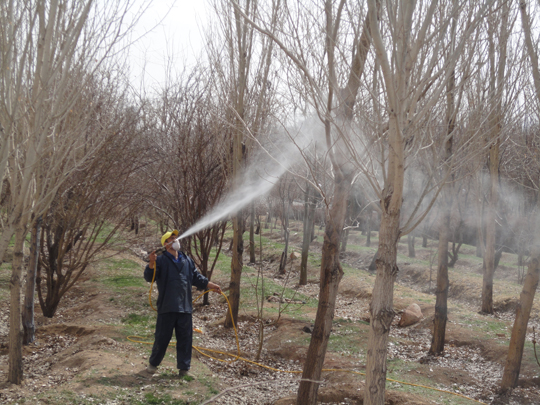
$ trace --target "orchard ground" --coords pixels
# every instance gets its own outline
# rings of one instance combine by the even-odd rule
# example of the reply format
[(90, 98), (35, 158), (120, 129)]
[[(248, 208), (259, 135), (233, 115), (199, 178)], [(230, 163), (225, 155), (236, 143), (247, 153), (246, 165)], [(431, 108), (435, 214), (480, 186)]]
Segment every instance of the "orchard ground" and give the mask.
[[(195, 303), (194, 324), (202, 333), (195, 333), (195, 346), (210, 358), (195, 350), (190, 376), (179, 378), (175, 365), (175, 350), (172, 346), (157, 373), (152, 378), (144, 373), (150, 351), (156, 315), (148, 303), (149, 285), (142, 278), (144, 263), (139, 252), (150, 247), (143, 242), (135, 250), (125, 250), (96, 263), (62, 301), (54, 318), (45, 318), (36, 304), (37, 341), (23, 348), (24, 364), (24, 381), (21, 387), (7, 383), (8, 356), (9, 282), (11, 270), (7, 262), (0, 269), (0, 304), (4, 310), (0, 315), (0, 404), (202, 404), (210, 400), (216, 404), (293, 404), (317, 308), (318, 284), (323, 229), (310, 247), (308, 285), (298, 286), (300, 258), (301, 224), (296, 222), (291, 230), (292, 255), (285, 276), (278, 275), (279, 260), (283, 246), (279, 229), (263, 229), (257, 240), (258, 263), (248, 264), (249, 255), (244, 253), (241, 306), (237, 328), (240, 350), (238, 354), (234, 330), (221, 327), (228, 307), (224, 297), (211, 293), (209, 306), (203, 306), (201, 298)], [(406, 238), (399, 245), (398, 265), (400, 270), (395, 290), (394, 306), (398, 313), (412, 303), (418, 303), (425, 319), (409, 328), (398, 328), (399, 314), (395, 319), (388, 350), (387, 404), (540, 404), (540, 368), (534, 356), (533, 327), (538, 331), (540, 306), (535, 304), (529, 328), (518, 388), (503, 396), (498, 394), (517, 301), (521, 288), (517, 281), (519, 272), (526, 270), (517, 266), (517, 256), (505, 252), (495, 275), (494, 296), (496, 315), (479, 315), (482, 278), (482, 259), (475, 256), (475, 247), (462, 245), (459, 260), (450, 272), (450, 296), (445, 353), (438, 357), (428, 356), (435, 300), (437, 241), (429, 240), (427, 247), (416, 246), (416, 258), (408, 258)], [(346, 252), (341, 256), (344, 270), (327, 354), (318, 399), (320, 404), (361, 404), (364, 390), (365, 356), (369, 326), (368, 309), (375, 275), (367, 271), (378, 242), (375, 233), (368, 248), (361, 232), (351, 231)], [(230, 258), (226, 250), (220, 258), (212, 280), (226, 288), (230, 277)], [(157, 293), (154, 287), (152, 298), (155, 304)]]

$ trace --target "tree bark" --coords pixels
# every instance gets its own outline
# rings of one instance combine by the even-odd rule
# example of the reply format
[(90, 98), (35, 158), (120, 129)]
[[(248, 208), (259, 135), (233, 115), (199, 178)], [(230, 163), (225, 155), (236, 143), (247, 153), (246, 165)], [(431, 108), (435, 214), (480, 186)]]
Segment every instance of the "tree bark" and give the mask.
[(312, 188), (307, 182), (306, 186), (305, 197), (304, 217), (303, 226), (303, 238), (301, 258), (300, 273), (299, 285), (307, 285), (307, 264), (309, 253), (309, 248), (312, 238), (312, 232), (314, 221), (314, 205), (312, 199)]
[(497, 141), (492, 147), (490, 153), (490, 174), (491, 184), (490, 199), (486, 221), (485, 229), (486, 237), (486, 241), (484, 255), (483, 278), (482, 291), (482, 299), (481, 312), (491, 314), (494, 312), (493, 305), (493, 280), (495, 268), (495, 252), (496, 230), (495, 213), (498, 200), (498, 184), (499, 142)]
[(400, 209), (384, 212), (381, 218), (378, 255), (376, 262), (377, 271), (370, 308), (370, 326), (366, 364), (366, 384), (364, 400), (366, 404), (385, 404), (386, 363), (388, 338), (390, 329), (395, 313), (393, 306), (393, 288), (398, 271), (397, 262), (397, 243), (399, 236), (399, 225)]
[(14, 384), (21, 385), (23, 377), (21, 316), (21, 307), (20, 303), (21, 293), (21, 281), (23, 262), (23, 248), (26, 231), (24, 225), (19, 224), (16, 228), (12, 268), (12, 272), (10, 284), (11, 293), (10, 308), (9, 350), (9, 360), (8, 381)]
[(346, 229), (344, 233), (342, 238), (340, 251), (341, 253), (345, 253), (347, 248), (348, 237), (349, 235), (350, 229)]
[(227, 311), (226, 319), (224, 325), (227, 328), (232, 328), (233, 324), (237, 324), (240, 296), (240, 285), (243, 266), (243, 252), (244, 248), (243, 243), (244, 223), (242, 213), (240, 211), (233, 220), (233, 253), (231, 263), (231, 277), (229, 287), (229, 302), (231, 306), (231, 311)]
[(290, 232), (289, 227), (289, 210), (290, 204), (286, 198), (283, 202), (283, 216), (282, 223), (284, 242), (284, 249), (281, 257), (279, 269), (279, 273), (283, 275), (286, 273), (286, 267), (288, 255), (289, 241)]
[(23, 344), (26, 345), (34, 341), (35, 337), (34, 310), (34, 302), (36, 282), (36, 276), (40, 246), (41, 216), (35, 223), (32, 232), (30, 246), (30, 260), (28, 266), (26, 281), (26, 287), (24, 303), (24, 311), (22, 316), (23, 328)]
[(371, 243), (371, 239), (372, 223), (372, 218), (373, 214), (372, 210), (368, 210), (367, 223), (366, 238), (366, 242), (365, 246), (368, 247), (370, 247)]
[(484, 256), (484, 251), (485, 251), (484, 247), (485, 245), (483, 239), (482, 241), (483, 236), (482, 225), (482, 218), (477, 221), (479, 222), (478, 227), (477, 236), (476, 249), (476, 253), (475, 251), (476, 257), (480, 258)]
[[(445, 183), (442, 195), (443, 198), (439, 228), (438, 261), (436, 292), (436, 298), (433, 335), (429, 354), (437, 355), (444, 351), (445, 336), (448, 308), (447, 304), (449, 284), (448, 269), (448, 247), (450, 230), (452, 203), (454, 192), (453, 179), (448, 179), (452, 181)], [(444, 174), (446, 178), (449, 175), (451, 170), (450, 162), (453, 154), (453, 134), (455, 126), (455, 117), (456, 113), (455, 98), (455, 71), (452, 71), (447, 87), (446, 102), (446, 118), (448, 139), (444, 145)], [(453, 49), (455, 45), (453, 39), (455, 36), (457, 22), (454, 18), (452, 22), (451, 45)]]
[(500, 31), (497, 45), (498, 59), (495, 66), (495, 47), (494, 40), (495, 34), (495, 27), (490, 27), (490, 19), (488, 19), (489, 41), (489, 62), (491, 66), (489, 90), (491, 102), (491, 111), (489, 116), (491, 147), (489, 153), (490, 191), (489, 197), (488, 214), (486, 220), (486, 243), (484, 255), (484, 268), (481, 312), (493, 314), (493, 279), (495, 268), (496, 223), (495, 221), (499, 198), (499, 176), (500, 150), (503, 116), (502, 101), (505, 84), (506, 52), (506, 44), (508, 37), (509, 4), (501, 0), (500, 19)]
[(267, 215), (265, 219), (265, 224), (264, 228), (267, 229), (269, 228), (269, 223), (271, 226), (272, 216), (272, 208), (273, 210), (271, 199), (268, 203), (268, 210)]
[[(535, 237), (533, 243), (533, 249), (527, 274), (524, 280), (523, 287), (518, 306), (516, 310), (516, 316), (510, 341), (508, 354), (501, 384), (501, 389), (505, 391), (510, 389), (516, 387), (518, 381), (528, 324), (532, 307), (540, 276), (540, 251), (538, 235), (540, 221), (538, 218), (538, 213), (540, 206), (540, 199), (538, 199), (537, 204)], [(526, 8), (526, 1), (520, 0), (519, 6), (526, 47), (530, 59), (537, 99), (540, 101), (540, 74), (537, 51), (533, 44), (531, 33), (530, 23)]]
[[(237, 49), (231, 48), (232, 59), (237, 59), (237, 75), (234, 79), (235, 85), (231, 92), (235, 112), (232, 155), (232, 174), (234, 181), (239, 182), (245, 160), (244, 128), (245, 106), (245, 101), (251, 57), (251, 49), (252, 29), (248, 29), (248, 25), (238, 8), (233, 7), (235, 28), (233, 41), (237, 41)], [(224, 327), (231, 328), (237, 321), (240, 297), (240, 284), (243, 267), (243, 236), (245, 229), (243, 211), (239, 210), (233, 220), (233, 248), (231, 264), (231, 276), (229, 288), (229, 300), (232, 310), (227, 312)], [(246, 5), (246, 10), (251, 9), (249, 0)]]
[(407, 236), (408, 250), (408, 257), (411, 258), (415, 258), (415, 245), (414, 247), (415, 240), (415, 236), (411, 234), (408, 234)]
[(339, 252), (340, 242), (347, 206), (347, 202), (353, 176), (340, 176), (336, 180), (333, 203), (328, 213), (322, 250), (322, 261), (321, 266), (319, 302), (310, 344), (307, 353), (297, 397), (297, 404), (316, 404), (317, 399), (318, 383), (314, 382), (320, 380), (321, 372), (331, 331), (334, 312), (339, 283), (343, 275), (343, 271), (339, 259)]
[(538, 286), (540, 275), (540, 250), (538, 246), (533, 254), (530, 262), (518, 305), (516, 311), (516, 315), (509, 346), (508, 353), (501, 384), (501, 389), (505, 391), (517, 386), (521, 364), (528, 324), (536, 290)]
[(254, 226), (255, 218), (255, 210), (254, 203), (253, 201), (250, 205), (250, 230), (249, 241), (250, 263), (254, 264), (256, 261), (255, 248), (255, 230)]
[[(445, 335), (447, 319), (447, 304), (449, 284), (448, 271), (448, 245), (450, 221), (450, 204), (446, 199), (451, 197), (447, 194), (445, 200), (445, 205), (441, 213), (441, 220), (439, 228), (438, 263), (436, 291), (436, 299), (434, 319), (434, 330), (430, 349), (428, 353), (436, 355), (442, 353), (444, 350)], [(451, 187), (450, 183), (444, 187)]]
[(462, 245), (462, 242), (460, 242), (456, 245), (455, 241), (454, 243), (453, 241), (452, 248), (452, 254), (450, 254), (448, 255), (452, 258), (451, 259), (448, 264), (448, 265), (449, 268), (453, 268), (458, 260), (459, 256), (459, 251)]

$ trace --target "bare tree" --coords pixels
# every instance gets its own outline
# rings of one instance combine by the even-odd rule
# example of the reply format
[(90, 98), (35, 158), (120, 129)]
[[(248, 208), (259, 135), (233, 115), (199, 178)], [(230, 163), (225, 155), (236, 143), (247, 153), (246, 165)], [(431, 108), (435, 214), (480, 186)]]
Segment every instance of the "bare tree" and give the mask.
[[(201, 63), (198, 67), (184, 73), (178, 77), (170, 79), (158, 98), (145, 106), (148, 131), (144, 141), (147, 146), (147, 151), (142, 159), (144, 177), (148, 186), (139, 192), (144, 200), (147, 214), (168, 229), (175, 228), (184, 233), (219, 202), (225, 189), (229, 168), (227, 144), (228, 128), (223, 117), (224, 111), (218, 105), (214, 84), (210, 70)], [(210, 279), (220, 254), (226, 225), (226, 221), (218, 221), (186, 238), (181, 241), (183, 249), (191, 256), (203, 275)], [(208, 304), (208, 293), (204, 297), (204, 303)], [(212, 256), (212, 251), (215, 247), (217, 253)]]
[[(472, 7), (455, 9), (453, 2), (441, 3), (434, 1), (426, 4), (406, 3), (385, 3), (379, 20), (378, 3), (374, 0), (368, 2), (373, 41), (384, 83), (386, 109), (388, 122), (384, 145), (383, 186), (377, 190), (381, 203), (381, 218), (378, 254), (376, 262), (377, 272), (370, 309), (371, 318), (366, 367), (366, 404), (380, 404), (384, 402), (387, 346), (388, 335), (395, 313), (393, 309), (393, 286), (399, 269), (396, 264), (398, 239), (411, 231), (418, 224), (417, 217), (419, 211), (413, 210), (411, 216), (400, 225), (406, 157), (413, 155), (432, 142), (430, 138), (422, 139), (421, 125), (426, 115), (438, 102), (445, 89), (469, 37), (473, 33), (486, 10), (486, 3), (476, 4)], [(462, 21), (462, 29), (451, 54), (445, 53), (450, 24), (454, 17)], [(420, 218), (424, 217), (431, 204), (420, 214)], [(419, 204), (427, 194), (421, 193), (418, 200)]]
[[(270, 70), (272, 63), (272, 43), (268, 38), (262, 37), (249, 25), (242, 15), (244, 13), (254, 19), (260, 11), (258, 1), (245, 0), (233, 7), (228, 1), (216, 2), (215, 8), (220, 16), (222, 37), (225, 44), (209, 40), (211, 63), (223, 92), (220, 96), (223, 103), (228, 108), (226, 120), (230, 127), (231, 144), (230, 177), (230, 193), (235, 193), (239, 190), (249, 156), (253, 154), (252, 143), (247, 136), (248, 132), (251, 138), (256, 137), (263, 131), (270, 106), (268, 99), (271, 85)], [(238, 316), (240, 297), (240, 286), (243, 263), (245, 220), (244, 210), (240, 209), (232, 218), (233, 236), (232, 246), (231, 277), (229, 285), (229, 299), (232, 311), (227, 312), (225, 327), (232, 327)], [(273, 28), (278, 22), (279, 0), (275, 0), (269, 18)], [(261, 42), (257, 42), (260, 36)]]
[(489, 187), (488, 206), (485, 225), (485, 238), (484, 265), (481, 312), (493, 314), (493, 279), (495, 267), (496, 220), (495, 216), (499, 200), (499, 175), (500, 153), (504, 118), (503, 103), (504, 94), (508, 91), (506, 68), (507, 58), (507, 50), (511, 28), (509, 24), (510, 7), (508, 1), (501, 1), (499, 5), (500, 15), (492, 14), (488, 19), (489, 59), (490, 76), (489, 81), (489, 100), (491, 104), (490, 113), (488, 118), (490, 145), (488, 161), (490, 183)]
[[(534, 213), (536, 217), (534, 222), (537, 228), (534, 231), (531, 258), (525, 278), (521, 295), (511, 336), (507, 358), (504, 370), (501, 385), (502, 390), (508, 390), (517, 386), (523, 353), (529, 318), (540, 277), (540, 252), (538, 232), (539, 223), (540, 199), (537, 199), (536, 209)], [(521, 20), (524, 37), (525, 46), (530, 64), (534, 89), (536, 96), (536, 102), (540, 104), (540, 68), (537, 49), (534, 45), (532, 34), (530, 19), (527, 9), (528, 4), (525, 0), (519, 1), (519, 9), (521, 16)], [(537, 119), (540, 118), (540, 111), (537, 103), (536, 107)]]
[[(297, 402), (304, 404), (316, 404), (318, 385), (330, 334), (338, 286), (343, 273), (339, 259), (339, 249), (349, 193), (354, 176), (353, 167), (350, 162), (346, 139), (352, 129), (353, 110), (370, 44), (369, 23), (360, 16), (351, 12), (347, 21), (355, 25), (360, 22), (362, 29), (354, 31), (351, 47), (353, 51), (352, 60), (347, 60), (337, 47), (339, 34), (343, 34), (342, 19), (346, 2), (342, 1), (336, 6), (330, 1), (326, 1), (323, 8), (316, 6), (306, 20), (299, 17), (306, 11), (300, 3), (292, 11), (287, 3), (283, 6), (288, 8), (287, 24), (292, 36), (286, 34), (282, 36), (267, 29), (250, 20), (251, 25), (272, 38), (288, 58), (288, 62), (299, 72), (299, 85), (309, 97), (310, 102), (324, 126), (325, 151), (328, 155), (333, 172), (333, 196), (324, 194), (326, 209), (326, 226), (322, 254), (319, 302), (314, 328), (298, 393)], [(299, 21), (303, 29), (324, 31), (323, 43), (309, 42), (319, 36), (298, 36)], [(317, 70), (324, 58), (326, 61), (322, 78)], [(324, 15), (324, 23), (321, 27), (316, 17), (317, 11)], [(342, 70), (337, 61), (346, 63), (346, 67)], [(311, 185), (323, 192), (317, 183)], [(309, 67), (315, 60), (313, 71)], [(340, 80), (344, 83), (344, 87), (340, 87)], [(244, 13), (244, 18), (250, 18)]]
[[(439, 226), (439, 237), (438, 260), (435, 309), (433, 338), (429, 352), (431, 354), (437, 354), (444, 351), (444, 346), (447, 316), (447, 304), (449, 283), (448, 276), (448, 243), (450, 231), (450, 218), (454, 185), (453, 181), (449, 181), (445, 184), (442, 196), (443, 198)], [(453, 133), (455, 129), (456, 110), (455, 71), (451, 73), (447, 86), (446, 120), (448, 137), (445, 139), (443, 171), (447, 172), (442, 175), (450, 178), (452, 169), (450, 168), (453, 149)], [(450, 36), (450, 41), (455, 41), (455, 33), (457, 26), (457, 16), (453, 15)], [(456, 45), (452, 43), (451, 50)]]
[(90, 264), (94, 262), (104, 250), (114, 245), (114, 238), (125, 226), (126, 222), (140, 206), (140, 199), (134, 198), (136, 185), (133, 180), (134, 174), (139, 165), (138, 158), (141, 154), (138, 132), (136, 128), (138, 116), (136, 111), (121, 108), (113, 109), (113, 100), (109, 99), (101, 105), (107, 105), (107, 109), (96, 116), (92, 128), (95, 132), (88, 133), (93, 139), (105, 138), (94, 157), (88, 160), (84, 166), (70, 176), (60, 190), (43, 219), (43, 240), (37, 273), (37, 288), (40, 305), (44, 316), (53, 317), (62, 298), (77, 282)]
[(0, 151), (0, 176), (8, 180), (10, 187), (9, 211), (0, 239), (0, 263), (11, 237), (15, 233), (11, 286), (10, 329), (10, 365), (8, 380), (19, 385), (22, 379), (22, 366), (20, 328), (20, 300), (23, 242), (28, 230), (28, 221), (33, 213), (36, 218), (45, 212), (68, 174), (83, 163), (86, 157), (92, 154), (96, 145), (89, 143), (85, 148), (84, 129), (92, 109), (72, 111), (72, 107), (80, 97), (89, 80), (95, 79), (94, 73), (100, 69), (114, 46), (130, 26), (122, 20), (131, 4), (124, 2), (97, 3), (90, 0), (18, 1), (9, 0), (0, 4), (0, 26), (7, 28), (2, 30), (0, 57), (2, 67), (0, 74), (0, 125), (2, 136)]

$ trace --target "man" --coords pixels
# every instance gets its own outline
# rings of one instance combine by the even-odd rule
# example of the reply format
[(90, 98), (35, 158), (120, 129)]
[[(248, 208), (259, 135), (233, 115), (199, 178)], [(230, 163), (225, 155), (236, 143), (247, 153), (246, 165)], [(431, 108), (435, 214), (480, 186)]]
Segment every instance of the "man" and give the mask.
[(154, 343), (146, 372), (154, 374), (164, 357), (174, 329), (176, 337), (177, 365), (180, 376), (187, 375), (191, 363), (193, 331), (192, 318), (192, 286), (202, 289), (209, 289), (216, 292), (221, 293), (220, 286), (210, 281), (196, 269), (193, 260), (180, 251), (180, 244), (176, 239), (179, 231), (175, 230), (164, 234), (161, 239), (161, 243), (167, 250), (158, 258), (154, 250), (149, 256), (149, 262), (144, 271), (144, 279), (151, 283), (153, 276), (158, 288), (157, 318)]

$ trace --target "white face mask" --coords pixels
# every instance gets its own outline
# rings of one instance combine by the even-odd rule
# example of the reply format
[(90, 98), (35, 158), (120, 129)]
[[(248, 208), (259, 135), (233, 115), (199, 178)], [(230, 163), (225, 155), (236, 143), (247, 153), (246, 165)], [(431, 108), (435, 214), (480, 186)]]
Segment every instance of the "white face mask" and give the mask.
[(181, 246), (178, 240), (175, 240), (172, 245), (172, 247), (175, 251), (179, 251), (181, 247)]

